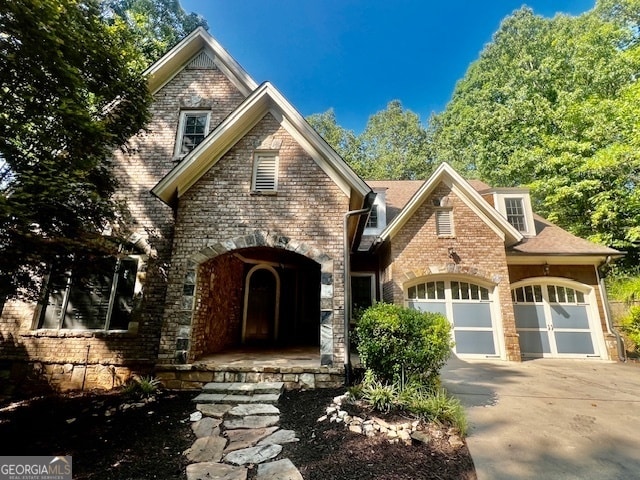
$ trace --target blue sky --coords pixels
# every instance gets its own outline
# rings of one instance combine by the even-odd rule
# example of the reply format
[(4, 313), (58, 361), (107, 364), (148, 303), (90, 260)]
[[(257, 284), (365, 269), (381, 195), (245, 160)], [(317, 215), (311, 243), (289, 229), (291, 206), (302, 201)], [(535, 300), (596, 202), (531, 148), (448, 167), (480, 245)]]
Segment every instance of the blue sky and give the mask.
[(207, 19), (210, 32), (248, 72), (259, 83), (267, 80), (274, 84), (304, 116), (334, 108), (339, 124), (360, 133), (370, 116), (385, 107), (390, 100), (399, 99), (405, 107), (417, 113), (425, 124), (431, 112), (440, 112), (449, 100), (456, 84), (498, 28), (502, 19), (526, 3), (538, 14), (551, 17), (560, 12), (576, 15), (594, 8), (595, 0), (491, 0), (487, 1), (467, 0), (432, 1), (423, 0), (180, 0), (184, 10), (199, 13)]

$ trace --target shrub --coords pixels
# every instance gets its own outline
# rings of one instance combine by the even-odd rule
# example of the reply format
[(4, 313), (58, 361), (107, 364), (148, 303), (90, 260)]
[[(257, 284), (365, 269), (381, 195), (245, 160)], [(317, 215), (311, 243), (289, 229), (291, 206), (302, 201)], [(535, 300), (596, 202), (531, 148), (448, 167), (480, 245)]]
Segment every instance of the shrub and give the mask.
[(633, 306), (629, 308), (629, 312), (622, 320), (622, 328), (631, 341), (634, 342), (636, 350), (640, 350), (640, 306)]
[(369, 384), (364, 385), (362, 390), (363, 398), (376, 410), (383, 413), (389, 412), (397, 402), (398, 396), (398, 389), (395, 385), (389, 384), (384, 384), (378, 381), (375, 381)]
[(124, 386), (122, 391), (125, 396), (143, 398), (147, 398), (152, 396), (157, 392), (160, 385), (160, 380), (152, 376), (144, 376), (142, 377), (136, 377), (129, 380)]
[(466, 435), (468, 425), (464, 409), (459, 400), (453, 397), (448, 395), (444, 389), (439, 389), (433, 392), (418, 390), (406, 390), (401, 397), (402, 404), (405, 408), (419, 417), (432, 422), (448, 424), (454, 427), (459, 431), (462, 436)]
[(451, 353), (450, 325), (446, 318), (439, 314), (421, 312), (391, 304), (379, 303), (364, 312), (356, 329), (360, 359), (365, 367), (371, 370), (380, 381), (387, 384), (404, 384), (405, 379), (414, 380), (427, 385), (435, 385), (439, 372)]

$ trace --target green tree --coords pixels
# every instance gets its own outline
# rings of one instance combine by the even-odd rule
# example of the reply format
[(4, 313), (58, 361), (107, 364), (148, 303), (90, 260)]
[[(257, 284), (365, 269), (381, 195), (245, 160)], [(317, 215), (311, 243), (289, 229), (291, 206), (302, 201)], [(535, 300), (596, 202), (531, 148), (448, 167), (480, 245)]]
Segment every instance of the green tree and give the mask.
[(200, 26), (208, 28), (206, 20), (201, 16), (195, 13), (185, 13), (178, 0), (105, 0), (103, 4), (103, 15), (113, 29), (128, 37), (137, 51), (141, 53), (145, 66), (149, 66), (194, 29)]
[(110, 156), (115, 148), (124, 147), (128, 139), (142, 128), (147, 120), (150, 98), (145, 79), (129, 68), (136, 61), (128, 56), (132, 49), (105, 26), (100, 15), (100, 6), (97, 0), (15, 0), (0, 3), (0, 158), (2, 165), (0, 178), (0, 296), (37, 292), (36, 280), (53, 262), (69, 260), (72, 253), (77, 260), (100, 251), (113, 251), (100, 234), (108, 224), (117, 225), (118, 207), (112, 198), (116, 184), (111, 171)]
[(345, 129), (338, 125), (334, 110), (330, 109), (325, 112), (318, 114), (313, 114), (306, 118), (308, 122), (346, 162), (355, 169), (356, 172), (362, 175), (365, 173), (360, 170), (361, 165), (362, 149), (358, 138), (353, 131)]
[(448, 161), (468, 176), (480, 178), (496, 186), (530, 185), (539, 212), (576, 234), (598, 242), (624, 249), (632, 248), (639, 238), (640, 214), (637, 183), (640, 172), (638, 157), (637, 79), (640, 73), (640, 51), (638, 47), (638, 0), (605, 0), (597, 4), (595, 9), (577, 17), (561, 15), (548, 19), (535, 15), (529, 8), (522, 8), (504, 20), (494, 37), (456, 86), (452, 99), (441, 114), (432, 117), (429, 127), (431, 155), (439, 160)]

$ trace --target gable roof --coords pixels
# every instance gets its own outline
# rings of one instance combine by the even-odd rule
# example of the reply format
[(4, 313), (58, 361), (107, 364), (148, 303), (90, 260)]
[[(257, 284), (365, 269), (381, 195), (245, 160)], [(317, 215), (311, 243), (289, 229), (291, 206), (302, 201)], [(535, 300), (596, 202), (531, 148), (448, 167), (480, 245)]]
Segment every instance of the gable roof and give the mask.
[[(523, 239), (523, 235), (510, 224), (504, 217), (485, 201), (472, 185), (458, 174), (453, 168), (446, 163), (442, 163), (434, 172), (411, 197), (395, 217), (387, 225), (379, 237), (382, 241), (392, 238), (412, 216), (439, 184), (443, 182), (451, 188), (453, 192), (505, 241), (506, 245), (510, 246), (518, 243)], [(387, 191), (387, 196), (392, 192)]]
[(143, 73), (147, 78), (150, 91), (153, 95), (173, 78), (195, 57), (204, 49), (212, 59), (215, 64), (229, 79), (243, 95), (248, 96), (258, 85), (231, 55), (202, 27), (198, 27), (177, 44)]
[(157, 196), (166, 203), (171, 205), (202, 177), (226, 153), (252, 128), (268, 113), (272, 114), (288, 132), (347, 196), (351, 197), (354, 192), (359, 194), (363, 199), (371, 193), (370, 188), (306, 121), (272, 84), (265, 82), (257, 88), (193, 150), (152, 189), (152, 193)]

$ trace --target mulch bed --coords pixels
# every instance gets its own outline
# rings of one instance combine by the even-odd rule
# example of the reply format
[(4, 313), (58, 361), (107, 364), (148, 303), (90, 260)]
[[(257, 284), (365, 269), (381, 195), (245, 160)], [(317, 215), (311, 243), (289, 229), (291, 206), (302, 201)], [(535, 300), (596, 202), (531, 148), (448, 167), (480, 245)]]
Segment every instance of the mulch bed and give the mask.
[[(186, 462), (181, 453), (195, 441), (188, 420), (189, 414), (194, 411), (193, 392), (164, 392), (154, 402), (122, 411), (123, 396), (113, 393), (64, 394), (31, 399), (0, 407), (0, 437), (2, 441), (2, 455), (72, 455), (74, 480), (185, 479)], [(305, 480), (422, 479), (476, 479), (473, 463), (466, 447), (452, 449), (447, 442), (409, 445), (391, 444), (384, 437), (368, 437), (348, 431), (343, 425), (317, 421), (335, 396), (344, 393), (343, 389), (299, 392), (285, 392), (280, 402), (282, 428), (295, 430), (301, 442), (285, 445), (280, 458), (290, 458), (301, 472)], [(249, 478), (255, 477), (255, 469), (250, 471)]]

